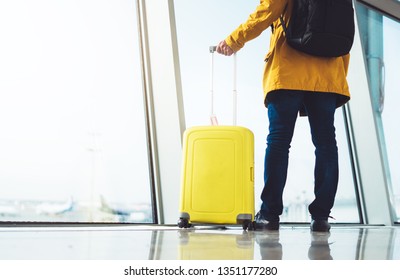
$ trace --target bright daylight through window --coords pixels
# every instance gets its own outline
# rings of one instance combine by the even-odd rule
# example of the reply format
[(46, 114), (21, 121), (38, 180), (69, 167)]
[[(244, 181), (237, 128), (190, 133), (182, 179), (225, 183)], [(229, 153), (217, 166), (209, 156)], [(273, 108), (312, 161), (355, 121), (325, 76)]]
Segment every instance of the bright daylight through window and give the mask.
[(153, 222), (149, 177), (138, 42), (138, 33), (135, 1), (111, 1), (82, 0), (76, 1), (25, 0), (21, 1), (0, 1), (0, 36), (2, 40), (0, 47), (0, 187), (0, 221), (53, 222)]

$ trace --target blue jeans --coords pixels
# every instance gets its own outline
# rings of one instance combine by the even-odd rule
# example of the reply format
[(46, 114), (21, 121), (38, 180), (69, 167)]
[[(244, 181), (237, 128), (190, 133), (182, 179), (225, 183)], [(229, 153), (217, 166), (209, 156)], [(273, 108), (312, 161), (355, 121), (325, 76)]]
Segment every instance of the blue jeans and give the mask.
[(267, 137), (267, 146), (265, 155), (264, 186), (261, 196), (262, 203), (261, 207), (261, 211), (268, 221), (278, 220), (283, 210), (283, 205), (282, 196), (287, 177), (289, 150), (298, 113), (300, 109), (304, 106), (308, 117), (311, 130), (312, 141), (315, 147), (314, 188), (315, 199), (309, 206), (309, 211), (313, 219), (327, 219), (333, 206), (338, 184), (338, 151), (336, 141), (334, 122), (334, 115), (336, 108), (337, 95), (333, 93), (310, 92), (287, 90), (279, 90), (268, 94), (268, 101), (269, 133)]

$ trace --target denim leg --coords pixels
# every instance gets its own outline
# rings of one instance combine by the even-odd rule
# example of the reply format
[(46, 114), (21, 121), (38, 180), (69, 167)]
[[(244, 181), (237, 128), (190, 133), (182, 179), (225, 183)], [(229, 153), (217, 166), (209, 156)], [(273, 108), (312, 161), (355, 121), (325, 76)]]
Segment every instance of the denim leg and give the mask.
[(337, 189), (339, 172), (338, 169), (338, 150), (336, 141), (334, 121), (334, 117), (336, 106), (336, 95), (331, 93), (310, 93), (305, 95), (304, 102), (308, 115), (313, 143), (315, 147), (314, 191), (315, 199), (309, 206), (309, 211), (313, 219), (327, 219), (333, 206)]
[(275, 92), (269, 93), (268, 102), (269, 133), (267, 137), (267, 146), (265, 154), (264, 171), (264, 187), (261, 196), (262, 203), (261, 207), (261, 211), (266, 219), (270, 221), (277, 220), (282, 213), (283, 209), (283, 205), (282, 196), (287, 176), (289, 149), (293, 134), (298, 112), (303, 103), (303, 92), (280, 90)]

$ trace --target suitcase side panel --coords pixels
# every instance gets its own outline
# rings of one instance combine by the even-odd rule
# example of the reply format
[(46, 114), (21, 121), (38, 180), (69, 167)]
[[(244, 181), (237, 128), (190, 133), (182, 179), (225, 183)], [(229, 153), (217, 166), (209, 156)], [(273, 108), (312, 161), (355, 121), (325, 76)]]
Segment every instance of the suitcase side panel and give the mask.
[(238, 215), (248, 215), (251, 220), (254, 216), (254, 138), (252, 132), (245, 128), (234, 126), (213, 126), (209, 127), (196, 127), (187, 130), (184, 135), (180, 213), (187, 213), (191, 222), (218, 223), (225, 223), (236, 224)]

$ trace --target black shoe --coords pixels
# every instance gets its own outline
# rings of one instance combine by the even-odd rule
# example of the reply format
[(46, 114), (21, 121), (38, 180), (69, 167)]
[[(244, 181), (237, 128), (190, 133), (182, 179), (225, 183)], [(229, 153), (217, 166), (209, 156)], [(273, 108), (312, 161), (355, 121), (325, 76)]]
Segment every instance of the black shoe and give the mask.
[(272, 221), (267, 220), (261, 212), (258, 212), (255, 217), (255, 229), (270, 230), (279, 230), (279, 218), (275, 220), (270, 220)]
[(331, 227), (328, 221), (323, 219), (319, 220), (318, 219), (316, 220), (313, 219), (311, 222), (310, 227), (311, 231), (318, 232), (329, 232), (329, 231)]

